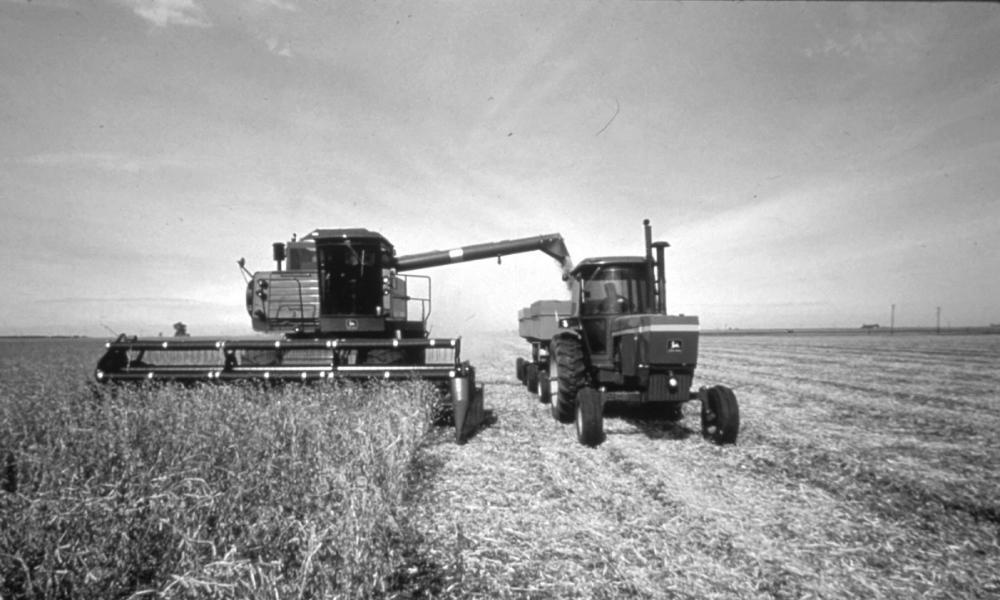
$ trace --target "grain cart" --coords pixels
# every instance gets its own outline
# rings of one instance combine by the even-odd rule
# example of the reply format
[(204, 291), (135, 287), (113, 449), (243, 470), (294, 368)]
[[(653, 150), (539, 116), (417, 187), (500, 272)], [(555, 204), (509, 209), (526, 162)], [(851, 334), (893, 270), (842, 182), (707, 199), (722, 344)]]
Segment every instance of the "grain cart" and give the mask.
[(531, 360), (526, 360), (520, 357), (516, 359), (517, 378), (526, 385), (529, 391), (539, 395), (542, 402), (548, 404), (551, 400), (550, 388), (548, 378), (551, 357), (549, 353), (550, 342), (559, 331), (559, 321), (561, 317), (572, 316), (572, 303), (568, 301), (542, 300), (534, 303), (529, 307), (519, 311), (519, 335), (531, 344), (532, 352)]
[(579, 442), (592, 447), (604, 442), (603, 413), (605, 401), (618, 401), (638, 404), (648, 414), (679, 419), (683, 403), (698, 399), (701, 404), (701, 425), (704, 436), (717, 444), (734, 444), (740, 427), (737, 399), (729, 388), (719, 385), (692, 390), (698, 350), (699, 317), (667, 314), (664, 254), (667, 242), (653, 242), (648, 219), (644, 222), (646, 256), (615, 256), (582, 260), (565, 278), (571, 283), (571, 301), (541, 300), (519, 312), (519, 334), (532, 345), (532, 360), (517, 359), (517, 377), (544, 401), (550, 403), (552, 416), (561, 423), (575, 423)]
[(560, 234), (552, 234), (397, 257), (393, 245), (381, 234), (364, 229), (318, 229), (300, 239), (272, 244), (276, 270), (249, 273), (242, 258), (238, 263), (248, 278), (244, 301), (254, 331), (273, 335), (255, 339), (136, 338), (122, 335), (108, 344), (94, 374), (99, 383), (134, 381), (223, 382), (246, 380), (308, 382), (342, 377), (395, 379), (418, 378), (437, 384), (449, 402), (455, 424), (457, 441), (462, 441), (483, 418), (483, 389), (475, 384), (475, 368), (461, 358), (461, 338), (431, 338), (426, 325), (431, 312), (431, 278), (408, 272), (443, 265), (539, 250), (565, 264), (569, 256)]

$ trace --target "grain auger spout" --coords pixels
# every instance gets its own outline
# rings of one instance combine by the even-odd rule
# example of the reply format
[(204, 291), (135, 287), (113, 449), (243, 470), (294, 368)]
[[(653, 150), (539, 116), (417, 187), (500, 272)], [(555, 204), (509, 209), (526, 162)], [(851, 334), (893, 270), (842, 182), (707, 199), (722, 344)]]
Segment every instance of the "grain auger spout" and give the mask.
[(570, 255), (560, 234), (555, 233), (519, 239), (472, 245), (445, 251), (435, 251), (399, 257), (396, 263), (396, 271), (409, 271), (461, 262), (499, 257), (532, 251), (541, 251), (557, 260), (562, 265), (567, 265)]
[(430, 277), (409, 273), (420, 269), (539, 250), (553, 257), (566, 268), (570, 256), (559, 233), (397, 257), (395, 247), (380, 233), (359, 229), (318, 229), (299, 239), (272, 244), (276, 270), (250, 273), (244, 299), (253, 330), (268, 335), (253, 339), (131, 338), (123, 335), (107, 344), (107, 351), (98, 363), (95, 375), (100, 383), (135, 381), (221, 382), (246, 380), (307, 382), (335, 378), (423, 379), (438, 386), (454, 418), (457, 441), (464, 441), (483, 420), (483, 387), (475, 383), (475, 368), (461, 358), (461, 338), (430, 338), (427, 323), (431, 312)]

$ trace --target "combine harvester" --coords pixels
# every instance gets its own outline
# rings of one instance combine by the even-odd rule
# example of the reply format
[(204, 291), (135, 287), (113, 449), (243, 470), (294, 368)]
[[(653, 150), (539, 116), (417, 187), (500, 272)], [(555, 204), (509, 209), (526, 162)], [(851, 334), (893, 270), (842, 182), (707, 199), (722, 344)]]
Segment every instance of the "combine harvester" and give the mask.
[(458, 442), (463, 441), (483, 419), (483, 388), (475, 384), (475, 368), (461, 358), (461, 338), (429, 338), (427, 323), (431, 312), (430, 277), (402, 273), (437, 266), (539, 250), (553, 257), (565, 268), (570, 256), (559, 233), (397, 257), (394, 246), (379, 233), (363, 229), (318, 229), (298, 240), (272, 244), (277, 270), (249, 273), (242, 258), (238, 263), (247, 276), (246, 306), (254, 331), (277, 335), (258, 339), (199, 340), (190, 338), (140, 339), (123, 335), (106, 344), (107, 351), (99, 361), (94, 375), (99, 383), (138, 381), (169, 382), (296, 381), (305, 382), (338, 378), (423, 379), (438, 385), (450, 402)]
[(735, 444), (740, 424), (737, 400), (731, 389), (721, 385), (692, 389), (698, 352), (699, 318), (692, 316), (667, 314), (664, 254), (667, 242), (653, 242), (649, 220), (645, 220), (645, 256), (619, 256), (584, 259), (566, 277), (571, 286), (571, 301), (540, 300), (519, 312), (519, 335), (532, 345), (532, 359), (517, 358), (516, 376), (545, 403), (550, 403), (552, 416), (561, 423), (575, 423), (579, 443), (595, 447), (604, 441), (603, 412), (606, 401), (631, 403), (644, 409), (647, 414), (677, 420), (681, 415), (681, 406), (694, 399), (701, 403), (701, 426), (704, 437), (718, 444)]

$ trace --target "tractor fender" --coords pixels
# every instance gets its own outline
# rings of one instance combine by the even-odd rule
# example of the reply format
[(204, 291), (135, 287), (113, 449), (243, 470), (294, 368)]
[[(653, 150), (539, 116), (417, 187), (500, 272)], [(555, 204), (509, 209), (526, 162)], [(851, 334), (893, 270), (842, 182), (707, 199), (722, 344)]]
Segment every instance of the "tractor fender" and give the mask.
[(576, 339), (582, 341), (583, 339), (582, 333), (578, 330), (572, 329), (565, 329), (561, 330), (553, 336), (553, 340), (562, 337), (571, 337)]

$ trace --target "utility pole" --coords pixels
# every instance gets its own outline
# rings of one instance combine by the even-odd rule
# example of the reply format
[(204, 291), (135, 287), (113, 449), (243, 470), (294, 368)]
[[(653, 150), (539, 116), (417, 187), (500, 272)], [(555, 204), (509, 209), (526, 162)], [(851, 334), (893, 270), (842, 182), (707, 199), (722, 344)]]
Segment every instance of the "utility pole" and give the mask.
[(940, 321), (941, 309), (940, 307), (937, 307), (937, 334), (940, 335), (941, 331)]
[(890, 331), (890, 335), (894, 335), (895, 310), (896, 306), (897, 305), (893, 304), (891, 306), (891, 316)]

